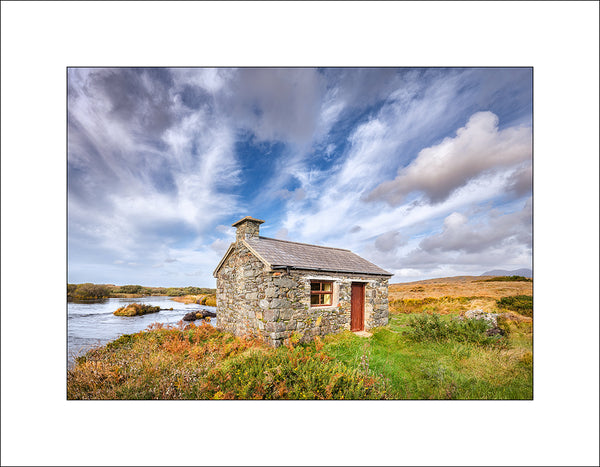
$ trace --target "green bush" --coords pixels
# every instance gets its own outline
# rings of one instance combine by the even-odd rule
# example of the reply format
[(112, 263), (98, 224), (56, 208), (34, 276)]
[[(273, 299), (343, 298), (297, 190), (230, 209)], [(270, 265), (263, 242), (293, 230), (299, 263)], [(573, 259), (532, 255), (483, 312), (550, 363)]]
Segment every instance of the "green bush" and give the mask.
[(67, 297), (72, 299), (77, 288), (77, 284), (67, 284)]
[(529, 295), (515, 295), (517, 296), (503, 297), (495, 303), (501, 308), (513, 311), (525, 316), (532, 317), (533, 315), (533, 297)]
[(498, 336), (489, 336), (485, 333), (491, 328), (491, 324), (485, 320), (473, 319), (463, 319), (453, 318), (449, 320), (444, 320), (437, 314), (424, 314), (412, 316), (408, 323), (408, 337), (412, 340), (418, 342), (428, 341), (441, 342), (451, 341), (484, 345), (496, 344), (500, 342), (502, 338)]
[(165, 290), (164, 293), (169, 296), (178, 296), (193, 295), (212, 294), (216, 294), (216, 289), (204, 288), (195, 287), (191, 286), (185, 287), (170, 287)]
[(135, 294), (139, 294), (143, 293), (144, 288), (140, 285), (122, 285), (114, 292), (119, 293)]
[[(105, 298), (109, 296), (111, 292), (110, 287), (106, 285), (89, 283), (85, 283), (81, 284), (77, 284), (75, 289), (72, 293), (71, 298), (82, 300), (93, 299), (98, 299)], [(68, 284), (68, 294), (69, 292), (69, 286), (73, 286)]]

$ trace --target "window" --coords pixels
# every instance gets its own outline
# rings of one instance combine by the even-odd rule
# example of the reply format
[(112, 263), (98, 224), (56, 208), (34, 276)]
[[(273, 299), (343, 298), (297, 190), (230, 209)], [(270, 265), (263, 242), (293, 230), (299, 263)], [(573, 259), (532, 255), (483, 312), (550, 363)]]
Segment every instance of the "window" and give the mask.
[(332, 299), (333, 295), (333, 291), (332, 282), (328, 281), (311, 281), (311, 306), (331, 306), (333, 301)]

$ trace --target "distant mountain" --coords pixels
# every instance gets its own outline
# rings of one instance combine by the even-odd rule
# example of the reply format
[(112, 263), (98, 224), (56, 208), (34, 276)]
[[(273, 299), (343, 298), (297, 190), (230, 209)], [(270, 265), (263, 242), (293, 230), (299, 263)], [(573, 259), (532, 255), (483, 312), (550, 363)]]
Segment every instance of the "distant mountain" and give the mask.
[(523, 276), (528, 278), (532, 278), (532, 270), (527, 268), (520, 268), (522, 269), (512, 270), (514, 271), (500, 270), (501, 269), (488, 271), (480, 275), (483, 276), (511, 276), (515, 275), (519, 276)]

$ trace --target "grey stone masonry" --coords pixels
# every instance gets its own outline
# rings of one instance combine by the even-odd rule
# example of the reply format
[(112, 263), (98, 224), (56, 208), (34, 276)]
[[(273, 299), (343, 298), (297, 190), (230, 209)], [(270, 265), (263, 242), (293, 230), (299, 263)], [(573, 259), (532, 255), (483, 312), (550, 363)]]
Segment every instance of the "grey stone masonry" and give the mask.
[(237, 227), (236, 236), (236, 241), (242, 240), (248, 238), (254, 237), (258, 237), (259, 233), (259, 227), (264, 221), (247, 216), (242, 219), (231, 225)]
[[(258, 338), (273, 346), (279, 346), (296, 332), (302, 341), (308, 341), (318, 336), (350, 330), (351, 314), (351, 288), (353, 282), (365, 283), (364, 320), (364, 331), (388, 324), (388, 282), (391, 274), (372, 274), (302, 269), (279, 266), (275, 268), (254, 252), (246, 239), (258, 237), (258, 226), (263, 222), (250, 218), (245, 218), (234, 225), (238, 227), (236, 242), (231, 245), (214, 274), (217, 279), (217, 328), (239, 336), (248, 335)], [(332, 283), (331, 305), (321, 306), (311, 306), (311, 281), (328, 281)]]

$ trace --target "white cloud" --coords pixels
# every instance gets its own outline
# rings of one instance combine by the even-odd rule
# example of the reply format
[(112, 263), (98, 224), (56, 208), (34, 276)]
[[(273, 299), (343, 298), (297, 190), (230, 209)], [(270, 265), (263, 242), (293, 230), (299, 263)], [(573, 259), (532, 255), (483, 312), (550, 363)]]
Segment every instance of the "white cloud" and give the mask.
[(377, 237), (375, 241), (375, 245), (376, 249), (382, 252), (390, 252), (396, 249), (402, 242), (402, 238), (399, 232), (391, 231), (393, 232), (387, 232)]
[(531, 160), (531, 129), (527, 127), (515, 127), (499, 130), (497, 116), (490, 112), (479, 112), (471, 116), (465, 127), (458, 129), (454, 138), (446, 138), (440, 144), (423, 149), (415, 160), (399, 171), (398, 175), (394, 180), (383, 182), (367, 196), (367, 201), (384, 200), (394, 206), (401, 204), (408, 194), (416, 191), (422, 193), (432, 202), (441, 202), (448, 198), (453, 191), (465, 185), (472, 179), (488, 171), (510, 167)]
[(224, 255), (231, 243), (233, 236), (231, 240), (222, 239), (218, 239), (214, 241), (210, 244), (210, 248), (216, 252), (217, 254)]
[[(69, 74), (69, 243), (72, 251), (83, 251), (89, 244), (108, 258), (122, 258), (130, 263), (145, 264), (163, 264), (167, 247), (174, 242), (183, 239), (195, 246), (204, 241), (203, 235), (219, 220), (238, 207), (238, 198), (227, 191), (238, 183), (240, 170), (235, 153), (234, 129), (227, 126), (225, 118), (212, 114), (202, 107), (192, 111), (184, 106), (177, 94), (181, 88), (174, 87), (165, 92), (161, 83), (170, 79), (168, 75), (155, 77), (143, 72), (135, 73), (128, 70), (93, 72), (75, 69)], [(182, 84), (193, 77), (207, 89), (222, 89), (227, 77), (223, 73), (211, 71), (192, 73), (183, 69), (174, 79)], [(125, 119), (115, 113), (117, 91), (106, 84), (108, 78), (123, 92), (131, 90), (133, 98), (127, 99), (121, 112), (135, 114), (133, 119)], [(151, 132), (145, 126), (149, 118), (156, 125), (161, 122), (162, 113), (177, 115), (164, 131)], [(158, 110), (152, 107), (154, 102), (166, 102), (164, 110)], [(153, 93), (163, 97), (151, 97)]]
[(520, 211), (502, 215), (495, 211), (490, 212), (483, 222), (469, 222), (468, 218), (461, 213), (455, 212), (446, 217), (442, 232), (424, 239), (420, 244), (421, 248), (426, 251), (435, 253), (452, 251), (464, 253), (483, 253), (495, 248), (504, 248), (508, 246), (516, 246), (526, 249), (531, 249), (532, 212), (530, 199)]
[(286, 228), (282, 228), (278, 230), (275, 236), (275, 238), (279, 239), (284, 240), (288, 239), (288, 235), (289, 233), (287, 229)]
[[(464, 72), (417, 71), (398, 74), (383, 70), (355, 73), (309, 70), (201, 70), (177, 69), (168, 76), (141, 75), (144, 105), (128, 98), (119, 118), (112, 114), (116, 96), (131, 85), (124, 79), (114, 81), (120, 92), (89, 83), (95, 78), (83, 73), (72, 84), (81, 95), (92, 92), (94, 100), (71, 98), (69, 108), (75, 125), (81, 126), (70, 135), (69, 165), (75, 173), (69, 188), (70, 245), (84, 245), (86, 240), (123, 261), (162, 265), (161, 271), (176, 275), (199, 267), (186, 263), (169, 264), (164, 258), (195, 257), (200, 250), (217, 262), (235, 234), (233, 228), (219, 223), (235, 214), (257, 206), (268, 212), (283, 200), (287, 208), (281, 223), (272, 225), (277, 237), (350, 248), (386, 268), (399, 271), (402, 257), (418, 259), (414, 251), (419, 242), (448, 256), (455, 250), (446, 250), (475, 222), (471, 208), (504, 195), (508, 202), (531, 193), (531, 164), (529, 127), (499, 129), (496, 117), (488, 112), (476, 113), (455, 135), (438, 143), (429, 133), (431, 127), (444, 136), (460, 126), (472, 87), (465, 85)], [(253, 141), (282, 141), (285, 148), (272, 158), (274, 176), (267, 179), (254, 197), (245, 197), (242, 154), (235, 154), (240, 131)], [(364, 109), (376, 102), (381, 106), (356, 120), (349, 110)], [(429, 234), (446, 217), (446, 231)], [(128, 121), (122, 117), (140, 109), (142, 115)], [(483, 245), (474, 232), (470, 232), (472, 245)], [(424, 249), (420, 254), (426, 269), (429, 259)], [(387, 205), (365, 201), (369, 199), (388, 201)], [(163, 83), (171, 79), (173, 84), (167, 91)], [(161, 131), (147, 133), (149, 127), (156, 127)], [(168, 109), (160, 110), (159, 102), (165, 102)], [(381, 183), (395, 174), (398, 179)], [(277, 211), (267, 222), (282, 215)], [(93, 172), (77, 172), (81, 167)]]

